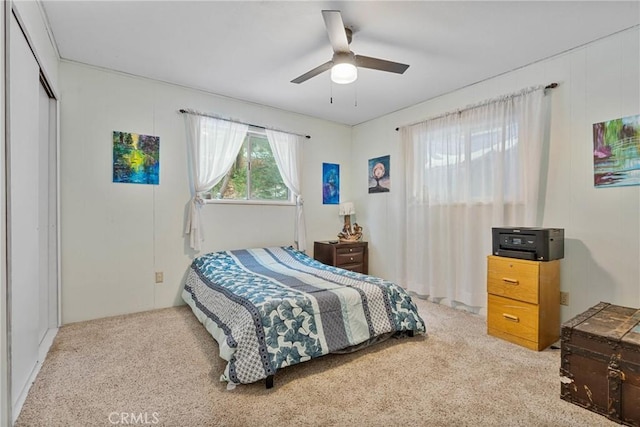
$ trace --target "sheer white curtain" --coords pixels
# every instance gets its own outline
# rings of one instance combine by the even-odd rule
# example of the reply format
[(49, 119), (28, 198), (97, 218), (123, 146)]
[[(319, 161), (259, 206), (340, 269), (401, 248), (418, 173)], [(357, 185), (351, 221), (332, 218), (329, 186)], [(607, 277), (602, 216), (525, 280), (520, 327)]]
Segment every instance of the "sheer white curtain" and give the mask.
[(434, 299), (444, 298), (471, 306), (482, 307), (486, 305), (486, 256), (491, 253), (491, 228), (495, 226), (537, 226), (540, 175), (545, 119), (544, 87), (536, 87), (414, 125), (402, 128), (402, 143), (406, 164), (406, 219), (403, 278), (409, 290)]
[(294, 229), (294, 240), (299, 251), (306, 251), (306, 228), (303, 207), (303, 199), (301, 190), (302, 176), (303, 144), (302, 138), (296, 135), (267, 129), (266, 133), (276, 164), (285, 184), (292, 193), (296, 199), (296, 213)]
[(192, 194), (185, 232), (190, 235), (190, 246), (196, 250), (200, 250), (203, 236), (200, 218), (200, 209), (203, 204), (201, 193), (208, 191), (216, 185), (225, 175), (233, 164), (246, 136), (248, 129), (247, 125), (194, 114), (189, 113), (184, 114), (190, 159), (191, 173)]

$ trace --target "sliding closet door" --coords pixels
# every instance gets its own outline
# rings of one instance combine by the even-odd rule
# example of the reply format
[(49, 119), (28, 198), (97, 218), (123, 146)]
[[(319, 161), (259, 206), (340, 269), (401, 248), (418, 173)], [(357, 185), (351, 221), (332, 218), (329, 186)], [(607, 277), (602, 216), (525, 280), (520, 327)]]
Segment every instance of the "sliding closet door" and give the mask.
[(9, 150), (8, 162), (9, 186), (7, 201), (9, 232), (8, 252), (11, 324), (11, 386), (12, 406), (16, 404), (25, 389), (38, 361), (38, 352), (40, 340), (39, 331), (39, 301), (40, 287), (39, 246), (40, 242), (39, 229), (39, 155), (39, 67), (14, 17), (12, 15), (10, 33), (9, 103), (10, 137), (8, 142)]
[(50, 96), (44, 85), (41, 82), (39, 92), (39, 125), (38, 198), (40, 205), (38, 212), (38, 221), (39, 255), (38, 259), (39, 269), (39, 344), (43, 341), (49, 330), (57, 327), (58, 314), (57, 297), (57, 191), (57, 180), (56, 167), (57, 163), (56, 136), (56, 102)]
[[(6, 241), (6, 218), (4, 209), (6, 200), (5, 169), (6, 160), (5, 155), (5, 84), (5, 71), (6, 53), (4, 41), (0, 43), (0, 89), (0, 426), (11, 425), (10, 407), (9, 374), (8, 325), (6, 314), (9, 303), (7, 302), (6, 258), (5, 246), (1, 243)], [(0, 7), (0, 33), (5, 35), (5, 12), (8, 6), (5, 1)]]
[[(48, 121), (46, 125), (46, 132), (41, 140), (41, 144), (46, 144), (42, 151), (48, 153), (48, 175), (46, 187), (42, 187), (41, 192), (45, 191), (48, 202), (46, 220), (47, 234), (47, 271), (45, 280), (48, 297), (48, 328), (50, 332), (59, 327), (59, 269), (58, 248), (59, 244), (58, 235), (58, 147), (57, 140), (58, 128), (57, 124), (58, 116), (58, 102), (47, 90), (46, 104), (48, 109), (41, 118), (41, 122)], [(51, 335), (49, 345), (52, 344), (53, 337)]]

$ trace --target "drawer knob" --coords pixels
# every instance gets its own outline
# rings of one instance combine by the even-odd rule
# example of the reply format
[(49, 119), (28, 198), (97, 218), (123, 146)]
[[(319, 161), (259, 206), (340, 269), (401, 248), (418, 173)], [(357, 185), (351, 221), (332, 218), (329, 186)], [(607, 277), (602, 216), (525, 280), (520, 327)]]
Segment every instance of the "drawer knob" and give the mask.
[(351, 248), (350, 247), (349, 252), (353, 252), (353, 248)]
[(519, 322), (519, 318), (516, 316), (505, 313), (502, 313), (503, 317), (507, 320), (515, 322)]
[(514, 285), (518, 285), (519, 281), (517, 279), (513, 279), (505, 277), (503, 277), (502, 280), (507, 283), (510, 284)]
[(354, 258), (352, 257), (349, 259), (352, 261), (354, 261)]

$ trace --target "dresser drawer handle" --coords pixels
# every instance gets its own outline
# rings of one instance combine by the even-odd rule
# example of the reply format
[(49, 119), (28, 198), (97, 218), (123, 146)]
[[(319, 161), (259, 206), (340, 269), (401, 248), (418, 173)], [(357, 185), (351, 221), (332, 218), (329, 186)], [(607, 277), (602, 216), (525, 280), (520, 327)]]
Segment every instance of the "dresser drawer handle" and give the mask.
[(353, 252), (353, 248), (349, 248), (349, 252)]
[(516, 279), (514, 279), (503, 277), (502, 280), (507, 283), (510, 284), (514, 285), (518, 285), (519, 281)]
[(508, 320), (515, 322), (519, 322), (519, 318), (516, 316), (505, 313), (502, 314), (505, 319)]
[(354, 261), (354, 258), (352, 257), (349, 259), (352, 261)]

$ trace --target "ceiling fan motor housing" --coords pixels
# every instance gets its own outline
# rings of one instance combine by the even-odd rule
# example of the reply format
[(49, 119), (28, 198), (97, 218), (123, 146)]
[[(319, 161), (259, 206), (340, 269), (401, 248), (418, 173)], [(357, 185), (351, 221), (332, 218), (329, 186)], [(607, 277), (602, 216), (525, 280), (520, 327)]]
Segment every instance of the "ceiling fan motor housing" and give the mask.
[(352, 30), (349, 28), (345, 27), (345, 32), (347, 39), (347, 43), (350, 44), (351, 44), (352, 40), (352, 36), (353, 34)]
[(355, 56), (352, 52), (335, 52), (333, 55), (332, 61), (334, 65), (338, 64), (345, 63), (351, 64), (355, 66), (356, 63)]

